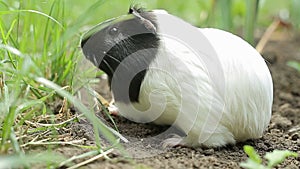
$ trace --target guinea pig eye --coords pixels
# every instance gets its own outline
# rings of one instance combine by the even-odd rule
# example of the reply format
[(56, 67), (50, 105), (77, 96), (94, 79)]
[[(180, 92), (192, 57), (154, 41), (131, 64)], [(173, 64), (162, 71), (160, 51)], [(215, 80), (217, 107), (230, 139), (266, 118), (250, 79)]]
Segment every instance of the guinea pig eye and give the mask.
[(110, 35), (114, 35), (118, 34), (119, 31), (118, 28), (114, 27), (110, 29), (109, 32)]

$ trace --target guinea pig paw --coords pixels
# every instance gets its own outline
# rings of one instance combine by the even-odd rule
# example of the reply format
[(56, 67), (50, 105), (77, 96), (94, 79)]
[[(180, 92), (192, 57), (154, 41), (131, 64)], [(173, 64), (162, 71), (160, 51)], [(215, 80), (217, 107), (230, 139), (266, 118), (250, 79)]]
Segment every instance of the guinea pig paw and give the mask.
[(116, 117), (119, 113), (119, 110), (118, 109), (115, 105), (111, 104), (107, 107), (107, 108), (110, 114), (111, 115), (115, 115)]
[(171, 137), (166, 139), (167, 140), (162, 141), (162, 147), (165, 148), (171, 147), (182, 146), (182, 144), (181, 144), (183, 139), (182, 137), (176, 134), (172, 134)]

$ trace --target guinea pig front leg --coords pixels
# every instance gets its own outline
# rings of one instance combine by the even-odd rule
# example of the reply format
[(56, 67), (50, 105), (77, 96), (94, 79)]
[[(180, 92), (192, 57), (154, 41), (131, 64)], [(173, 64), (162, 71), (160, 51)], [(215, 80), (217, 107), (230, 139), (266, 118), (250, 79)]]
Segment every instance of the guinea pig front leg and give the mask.
[(163, 141), (162, 142), (161, 144), (163, 148), (172, 147), (181, 146), (185, 146), (182, 142), (184, 138), (184, 137), (181, 136), (177, 134), (171, 134), (169, 138), (168, 138)]
[(112, 95), (112, 100), (110, 102), (105, 99), (104, 97), (97, 93), (96, 92), (96, 97), (94, 98), (95, 100), (95, 104), (99, 106), (96, 107), (100, 108), (102, 106), (99, 104), (99, 100), (103, 106), (107, 108), (109, 114), (112, 115), (118, 115), (119, 113), (119, 109), (114, 105), (115, 101), (114, 97)]
[(114, 105), (115, 101), (113, 96), (112, 99), (109, 104), (107, 108), (109, 112), (110, 115), (115, 115), (115, 116), (119, 115), (119, 109)]

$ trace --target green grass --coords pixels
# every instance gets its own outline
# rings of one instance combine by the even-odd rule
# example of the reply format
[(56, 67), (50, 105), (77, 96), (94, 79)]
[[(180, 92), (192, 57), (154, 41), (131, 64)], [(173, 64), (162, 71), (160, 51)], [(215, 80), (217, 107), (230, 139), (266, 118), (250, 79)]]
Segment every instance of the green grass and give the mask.
[(290, 61), (286, 64), (289, 66), (299, 71), (300, 74), (300, 63), (295, 61)]
[(240, 166), (244, 168), (251, 169), (270, 169), (275, 167), (281, 163), (288, 157), (293, 157), (297, 158), (298, 156), (298, 154), (297, 153), (286, 150), (275, 150), (271, 152), (267, 152), (264, 157), (267, 161), (267, 165), (264, 165), (263, 162), (262, 158), (260, 156), (255, 150), (252, 146), (245, 145), (244, 148), (245, 153), (249, 156), (248, 160), (245, 162), (240, 163)]
[[(66, 7), (67, 1), (53, 0), (46, 3), (31, 1), (1, 1), (0, 22), (1, 40), (0, 73), (0, 121), (1, 127), (0, 162), (1, 166), (16, 166), (23, 165), (28, 166), (31, 162), (40, 163), (45, 162), (49, 166), (57, 166), (65, 158), (59, 158), (59, 160), (52, 160), (50, 153), (39, 156), (42, 158), (35, 158), (35, 154), (31, 156), (25, 151), (35, 144), (46, 145), (50, 146), (63, 144), (58, 141), (57, 136), (59, 135), (57, 131), (68, 124), (63, 122), (61, 126), (55, 126), (63, 119), (58, 119), (54, 110), (53, 103), (65, 103), (66, 109), (62, 112), (62, 116), (66, 116), (70, 108), (68, 105), (73, 105), (89, 119), (94, 126), (95, 133), (103, 133), (113, 145), (117, 141), (110, 130), (96, 117), (93, 111), (84, 106), (74, 95), (76, 94), (73, 86), (76, 81), (78, 71), (76, 71), (79, 58), (82, 56), (80, 52), (79, 43), (81, 37), (79, 29), (89, 20), (85, 18), (102, 5), (104, 1), (96, 1), (86, 8), (77, 19), (67, 18), (66, 13), (71, 13), (70, 9)], [(99, 149), (98, 153), (102, 153), (101, 140), (97, 137), (96, 147), (88, 147), (94, 150)], [(46, 131), (50, 132), (49, 137), (43, 137), (38, 135)], [(43, 118), (45, 122), (39, 123)], [(69, 102), (64, 102), (65, 98)]]
[[(70, 145), (88, 149), (90, 153), (79, 155), (73, 158), (91, 157), (102, 153), (110, 147), (101, 147), (102, 141), (98, 135), (100, 131), (109, 139), (113, 147), (118, 145), (116, 137), (123, 138), (118, 133), (104, 125), (100, 120), (96, 118), (92, 109), (83, 105), (77, 97), (78, 91), (84, 87), (88, 88), (89, 84), (94, 80), (90, 68), (84, 71), (78, 70), (83, 56), (79, 47), (80, 38), (82, 34), (92, 26), (106, 19), (127, 13), (128, 7), (133, 2), (151, 9), (159, 8), (166, 9), (171, 13), (178, 16), (199, 27), (217, 27), (236, 33), (240, 28), (251, 29), (248, 39), (253, 38), (253, 26), (246, 22), (246, 15), (254, 16), (253, 10), (248, 11), (244, 0), (202, 0), (192, 0), (188, 1), (176, 0), (155, 0), (151, 1), (145, 0), (126, 0), (122, 1), (116, 0), (92, 0), (88, 1), (76, 0), (56, 0), (40, 1), (34, 0), (30, 1), (20, 0), (0, 0), (0, 168), (10, 166), (14, 167), (22, 166), (28, 167), (34, 163), (40, 163), (48, 167), (56, 167), (63, 163), (69, 164), (73, 159), (62, 158), (58, 156), (58, 160), (51, 160), (54, 155), (50, 149), (62, 144), (58, 139), (59, 131), (66, 127), (71, 123), (76, 123), (76, 115), (69, 116), (71, 106), (75, 107), (93, 124), (96, 135), (96, 146), (90, 147), (70, 142)], [(295, 25), (299, 26), (298, 18), (299, 13), (295, 5), (299, 4), (297, 0), (284, 2), (280, 0), (266, 0), (260, 3), (257, 21), (257, 26), (266, 27), (272, 22), (272, 16), (277, 15), (279, 11), (286, 9), (291, 11), (291, 21), (296, 20)], [(36, 159), (37, 154), (30, 152), (30, 148), (39, 145), (43, 147), (48, 151)], [(60, 113), (63, 117), (59, 117), (52, 106), (56, 103), (61, 103), (64, 107)], [(45, 132), (47, 136), (40, 136)], [(280, 5), (274, 7), (275, 3)], [(92, 94), (92, 89), (88, 89)]]

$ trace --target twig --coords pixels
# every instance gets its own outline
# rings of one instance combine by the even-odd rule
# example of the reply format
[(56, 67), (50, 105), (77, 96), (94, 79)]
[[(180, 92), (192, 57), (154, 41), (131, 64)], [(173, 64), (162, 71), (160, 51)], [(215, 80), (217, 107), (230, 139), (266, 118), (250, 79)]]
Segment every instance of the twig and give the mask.
[(62, 166), (66, 165), (66, 164), (78, 159), (85, 158), (90, 156), (94, 156), (98, 154), (99, 154), (99, 150), (96, 150), (88, 152), (82, 154), (73, 156), (70, 158), (60, 163), (58, 167), (62, 167)]
[(75, 140), (67, 142), (63, 142), (59, 141), (55, 142), (44, 142), (49, 140), (52, 138), (46, 138), (48, 139), (44, 139), (36, 142), (32, 142), (32, 141), (25, 144), (21, 145), (21, 147), (24, 147), (28, 145), (71, 145), (79, 147), (81, 147), (81, 146), (77, 144), (80, 143), (81, 143), (85, 141), (85, 139), (79, 140)]
[[(23, 135), (16, 138), (19, 140), (23, 138), (32, 138), (31, 142), (33, 142), (39, 138), (41, 136), (45, 136), (48, 132), (49, 134), (49, 130), (46, 131), (42, 132), (44, 133), (36, 133), (29, 135)], [(17, 133), (15, 134), (20, 135), (20, 133)]]
[(295, 133), (300, 131), (300, 125), (299, 125), (297, 126), (296, 126), (292, 128), (289, 130), (288, 129), (288, 133)]
[(36, 142), (34, 141), (33, 140), (29, 142), (22, 145), (20, 146), (22, 147), (26, 147), (28, 145), (34, 145), (36, 143), (44, 143), (42, 142), (47, 141), (51, 139), (52, 138), (46, 138), (48, 139), (44, 139)]
[(58, 127), (68, 123), (84, 115), (82, 114), (79, 115), (67, 120), (60, 123), (54, 124), (48, 124), (38, 123), (34, 123), (30, 121), (26, 120), (25, 123), (32, 125), (36, 127)]
[(66, 112), (67, 108), (67, 99), (64, 97), (62, 105), (59, 111), (59, 113), (63, 113)]
[(77, 164), (71, 167), (67, 168), (68, 169), (75, 169), (85, 165), (94, 161), (98, 159), (108, 155), (110, 153), (114, 151), (114, 149), (110, 149), (96, 156), (92, 157), (92, 158)]
[(276, 30), (281, 23), (281, 20), (279, 19), (275, 19), (277, 20), (274, 20), (270, 26), (269, 26), (260, 40), (256, 47), (256, 50), (260, 53), (262, 52), (265, 46), (269, 40), (274, 31)]

